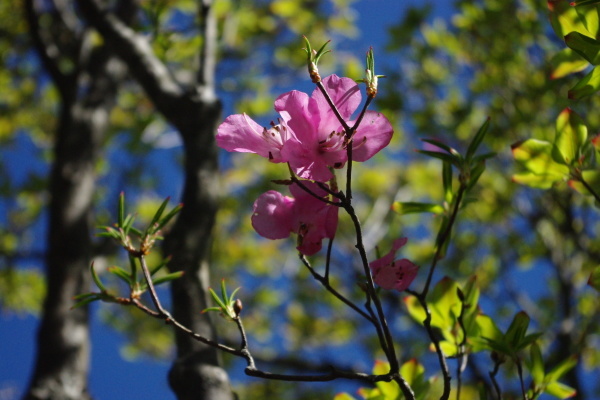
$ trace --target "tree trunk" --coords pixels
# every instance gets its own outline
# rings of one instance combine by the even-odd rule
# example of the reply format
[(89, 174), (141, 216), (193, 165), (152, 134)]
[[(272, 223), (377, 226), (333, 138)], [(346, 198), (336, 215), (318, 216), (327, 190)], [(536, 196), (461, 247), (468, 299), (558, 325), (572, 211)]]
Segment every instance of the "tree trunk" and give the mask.
[[(87, 307), (72, 309), (74, 296), (89, 291), (91, 278), (89, 270), (92, 254), (91, 226), (92, 218), (92, 204), (96, 177), (95, 168), (102, 139), (107, 126), (109, 112), (113, 105), (116, 93), (117, 81), (124, 71), (123, 65), (102, 48), (85, 49), (85, 30), (78, 36), (72, 31), (65, 36), (70, 38), (69, 44), (44, 41), (54, 33), (43, 32), (38, 22), (40, 16), (34, 8), (33, 1), (28, 0), (25, 4), (33, 40), (38, 53), (61, 95), (61, 111), (54, 144), (54, 158), (49, 181), (49, 219), (47, 237), (47, 251), (45, 259), (47, 282), (47, 291), (37, 337), (37, 350), (33, 375), (25, 399), (85, 400), (91, 398), (88, 392), (88, 377), (90, 348), (88, 319), (89, 315)], [(53, 46), (60, 49), (71, 49), (73, 53), (57, 55), (72, 60), (75, 72), (65, 73), (61, 71)], [(57, 29), (58, 18), (50, 29)]]
[[(204, 32), (203, 45), (197, 84), (187, 88), (175, 81), (167, 67), (155, 56), (146, 38), (124, 25), (95, 0), (78, 0), (78, 4), (87, 20), (103, 35), (104, 39), (116, 53), (127, 65), (132, 77), (141, 85), (158, 110), (179, 132), (184, 144), (185, 181), (182, 202), (184, 206), (172, 230), (165, 239), (164, 251), (173, 257), (169, 265), (171, 270), (184, 270), (186, 275), (172, 283), (173, 316), (180, 322), (201, 335), (214, 339), (215, 331), (209, 315), (200, 313), (207, 305), (207, 288), (209, 280), (209, 254), (217, 206), (216, 198), (218, 173), (217, 152), (214, 137), (222, 106), (214, 94), (214, 72), (216, 27), (211, 15), (210, 1), (203, 1), (200, 7)], [(220, 366), (219, 355), (216, 349), (204, 345), (178, 332), (176, 336), (177, 358), (169, 374), (169, 380), (172, 388), (179, 400), (233, 400), (233, 395), (227, 374)]]

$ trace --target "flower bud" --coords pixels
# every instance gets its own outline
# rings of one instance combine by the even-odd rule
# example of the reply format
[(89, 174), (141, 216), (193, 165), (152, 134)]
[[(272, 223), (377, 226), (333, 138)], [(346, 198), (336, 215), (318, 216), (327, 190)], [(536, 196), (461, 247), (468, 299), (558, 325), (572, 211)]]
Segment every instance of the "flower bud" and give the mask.
[(307, 65), (310, 78), (313, 83), (317, 83), (321, 82), (321, 78), (319, 74), (318, 67), (317, 65), (320, 57), (326, 53), (330, 52), (330, 50), (325, 50), (325, 48), (329, 42), (328, 40), (318, 51), (313, 49), (312, 48), (308, 39), (304, 36), (303, 36), (306, 46), (305, 50), (307, 54)]
[(236, 299), (235, 303), (234, 301), (233, 309), (236, 315), (236, 317), (239, 317), (243, 308), (243, 305), (241, 300), (240, 299)]

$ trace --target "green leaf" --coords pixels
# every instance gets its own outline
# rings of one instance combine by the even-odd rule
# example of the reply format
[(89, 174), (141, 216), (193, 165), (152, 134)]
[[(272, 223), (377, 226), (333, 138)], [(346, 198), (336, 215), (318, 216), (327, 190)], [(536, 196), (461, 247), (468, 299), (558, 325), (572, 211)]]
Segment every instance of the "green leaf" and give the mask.
[[(595, 11), (593, 6), (585, 6), (583, 10), (578, 7), (572, 7), (569, 0), (548, 0), (548, 6), (550, 13), (550, 22), (558, 37), (562, 39), (568, 34), (572, 32), (578, 32), (591, 38), (596, 37), (597, 29), (593, 16), (589, 11)], [(589, 21), (586, 20), (589, 13)]]
[(211, 295), (213, 299), (218, 305), (220, 308), (221, 309), (226, 309), (227, 306), (226, 305), (216, 293), (212, 288), (209, 288), (209, 292)]
[(151, 221), (148, 226), (146, 232), (155, 231), (159, 229), (154, 229), (155, 224), (159, 221), (171, 197), (167, 197), (161, 204), (155, 213)]
[(106, 292), (106, 287), (104, 286), (96, 272), (94, 267), (94, 263), (92, 262), (90, 266), (90, 269), (93, 280), (98, 288), (103, 292)]
[(525, 338), (526, 333), (530, 322), (530, 318), (525, 312), (521, 311), (515, 315), (505, 335), (506, 341), (514, 350), (519, 349), (521, 343)]
[(588, 285), (589, 285), (595, 289), (600, 292), (600, 266), (596, 266), (594, 270), (591, 274), (588, 281)]
[(444, 198), (446, 202), (450, 203), (452, 199), (453, 195), (452, 182), (452, 167), (450, 163), (444, 162), (442, 166), (442, 173), (444, 193)]
[(419, 301), (415, 296), (408, 296), (403, 299), (408, 311), (409, 315), (418, 322), (422, 324), (426, 317), (426, 313)]
[(113, 266), (108, 268), (108, 271), (121, 279), (129, 286), (130, 286), (134, 283), (131, 281), (131, 276), (126, 271), (121, 268), (117, 266)]
[(180, 212), (183, 207), (183, 204), (179, 204), (173, 208), (169, 213), (158, 222), (158, 225), (156, 229), (157, 231), (161, 229), (176, 215)]
[(152, 276), (167, 265), (170, 261), (172, 257), (170, 256), (167, 257), (162, 260), (162, 261), (149, 271), (151, 276)]
[(123, 227), (125, 216), (125, 197), (124, 192), (121, 192), (119, 196), (118, 203), (118, 225), (119, 227)]
[(469, 145), (467, 150), (465, 159), (469, 162), (477, 150), (478, 147), (483, 140), (488, 129), (490, 124), (490, 118), (488, 117), (484, 123), (479, 129), (475, 136)]
[(394, 202), (392, 205), (392, 210), (401, 215), (413, 213), (419, 213), (430, 212), (436, 214), (441, 214), (444, 212), (444, 208), (437, 204), (430, 203), (410, 202)]
[(74, 304), (71, 308), (72, 309), (73, 309), (84, 306), (94, 301), (100, 300), (100, 298), (96, 296), (94, 297), (90, 297), (80, 301)]
[(232, 292), (228, 299), (230, 304), (236, 301), (235, 296), (237, 293), (241, 288), (239, 287)]
[(425, 372), (425, 368), (414, 358), (402, 364), (400, 371), (401, 376), (406, 380), (409, 385), (413, 386), (421, 380), (422, 380)]
[(422, 141), (433, 145), (434, 146), (446, 151), (448, 154), (453, 155), (459, 155), (459, 152), (444, 143), (441, 142), (435, 139), (421, 139)]
[(570, 74), (582, 71), (589, 65), (588, 61), (581, 57), (580, 55), (569, 48), (565, 48), (557, 53), (550, 59), (551, 70), (550, 79), (558, 79)]
[[(391, 382), (379, 381), (381, 382), (376, 382), (376, 386), (384, 397), (384, 399), (391, 399), (389, 400), (397, 399), (400, 395), (400, 389), (397, 383)], [(378, 375), (384, 375), (390, 372), (390, 367), (389, 363), (380, 361), (376, 361), (373, 371), (373, 374)]]
[(467, 185), (467, 189), (469, 192), (472, 188), (477, 182), (485, 170), (486, 166), (486, 165), (485, 161), (480, 161), (471, 167), (470, 176), (470, 177), (469, 181)]
[(525, 173), (521, 173), (512, 175), (512, 180), (517, 183), (540, 189), (548, 189), (554, 185), (554, 184), (562, 179), (555, 175), (545, 174), (538, 175), (530, 172)]
[(173, 272), (153, 280), (153, 285), (157, 286), (163, 283), (167, 282), (180, 278), (184, 275), (184, 271), (176, 271), (178, 272)]
[(568, 98), (573, 100), (577, 100), (586, 97), (595, 93), (600, 89), (600, 67), (594, 67), (591, 71), (578, 82), (568, 93)]
[(451, 329), (455, 326), (457, 318), (460, 313), (460, 299), (458, 298), (457, 291), (458, 285), (455, 281), (448, 277), (444, 277), (437, 283), (431, 292), (428, 303), (432, 316), (431, 324), (443, 330)]
[(600, 42), (578, 32), (571, 32), (564, 37), (567, 46), (573, 50), (584, 58), (593, 65), (597, 65), (600, 64)]
[(561, 362), (548, 373), (546, 377), (547, 382), (551, 382), (558, 381), (566, 373), (577, 365), (578, 361), (577, 356), (571, 356)]
[(558, 180), (564, 179), (569, 174), (569, 168), (565, 165), (559, 164), (554, 160), (553, 155), (555, 146), (549, 142), (535, 139), (528, 139), (511, 146), (513, 155), (516, 161), (525, 167), (529, 171), (536, 175), (548, 175), (553, 176)]
[(579, 160), (583, 146), (587, 139), (587, 128), (580, 116), (569, 108), (565, 108), (559, 115), (556, 122), (556, 137), (554, 143), (556, 149), (557, 149), (567, 165), (571, 165)]
[(439, 159), (445, 162), (447, 162), (459, 168), (461, 164), (461, 160), (460, 156), (452, 155), (444, 153), (439, 152), (422, 150), (418, 150), (419, 153), (424, 154), (431, 157)]
[[(586, 170), (581, 172), (581, 177), (591, 188), (596, 194), (600, 194), (600, 171), (592, 170)], [(570, 187), (582, 194), (587, 195), (593, 195), (583, 183), (579, 180), (575, 179), (571, 179), (568, 183)]]
[(574, 396), (578, 393), (574, 388), (558, 382), (549, 383), (545, 389), (545, 393), (549, 394), (558, 398), (563, 399), (569, 398)]
[(581, 0), (573, 2), (576, 3), (573, 5), (578, 6), (586, 6), (591, 5), (600, 4), (600, 0)]
[(544, 364), (540, 347), (537, 343), (533, 343), (530, 349), (530, 362), (529, 369), (534, 382), (537, 386), (544, 382), (545, 375), (544, 368)]

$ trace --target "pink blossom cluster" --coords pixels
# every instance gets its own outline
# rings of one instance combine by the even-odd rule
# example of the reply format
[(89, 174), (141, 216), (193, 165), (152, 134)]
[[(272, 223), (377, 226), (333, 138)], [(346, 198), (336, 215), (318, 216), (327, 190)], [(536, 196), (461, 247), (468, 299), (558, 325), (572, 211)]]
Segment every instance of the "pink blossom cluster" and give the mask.
[[(252, 224), (257, 233), (266, 238), (273, 239), (288, 238), (292, 232), (298, 235), (297, 250), (304, 255), (312, 255), (321, 250), (323, 238), (333, 239), (337, 228), (339, 208), (326, 183), (334, 177), (332, 170), (344, 167), (348, 160), (348, 145), (352, 145), (352, 160), (361, 162), (366, 161), (389, 144), (394, 130), (386, 117), (376, 111), (366, 111), (360, 124), (353, 133), (348, 133), (318, 87), (311, 95), (295, 90), (285, 93), (276, 99), (274, 108), (279, 114), (278, 124), (272, 123), (268, 129), (261, 126), (245, 114), (230, 115), (219, 127), (216, 140), (219, 147), (231, 152), (246, 152), (258, 154), (274, 163), (287, 163), (296, 176), (303, 179), (302, 187), (295, 182), (289, 186), (292, 198), (273, 190), (264, 193), (254, 202)], [(376, 283), (386, 289), (404, 290), (416, 276), (416, 266), (407, 260), (392, 261), (395, 253), (407, 240), (399, 239), (390, 253), (370, 265)], [(331, 75), (323, 80), (322, 84), (346, 125), (351, 127), (356, 123), (350, 119), (361, 103), (361, 94), (357, 84), (351, 79)]]
[[(275, 163), (287, 162), (298, 177), (321, 182), (328, 182), (333, 176), (330, 168), (342, 168), (347, 161), (348, 136), (343, 127), (320, 90), (315, 89), (310, 97), (305, 93), (294, 90), (279, 96), (275, 102), (275, 109), (280, 115), (279, 124), (274, 124), (268, 129), (261, 126), (245, 114), (238, 114), (230, 116), (220, 125), (216, 139), (218, 146), (228, 151), (257, 153)], [(393, 128), (385, 116), (375, 111), (367, 111), (362, 122), (352, 137), (352, 148), (353, 160), (361, 162), (366, 161), (389, 144), (393, 133)], [(351, 117), (361, 103), (361, 94), (357, 84), (351, 79), (331, 75), (323, 80), (323, 84), (341, 116), (352, 127)]]

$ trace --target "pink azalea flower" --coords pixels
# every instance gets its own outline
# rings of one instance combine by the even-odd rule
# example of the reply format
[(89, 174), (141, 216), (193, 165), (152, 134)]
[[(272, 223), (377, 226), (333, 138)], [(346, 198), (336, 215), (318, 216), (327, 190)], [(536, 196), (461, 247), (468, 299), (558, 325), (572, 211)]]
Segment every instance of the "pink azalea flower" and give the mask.
[[(263, 128), (245, 114), (231, 115), (219, 127), (216, 139), (219, 146), (229, 151), (257, 153), (273, 162), (288, 162), (296, 174), (301, 178), (324, 182), (334, 177), (329, 168), (342, 168), (347, 161), (347, 142), (346, 133), (321, 92), (317, 87), (310, 97), (305, 93), (293, 90), (282, 95), (275, 101), (275, 109), (281, 116), (280, 123), (269, 129)], [(377, 112), (367, 111), (353, 138), (353, 160), (358, 161), (365, 161), (389, 144), (394, 130), (386, 117)], [(323, 80), (323, 84), (344, 120), (351, 126), (355, 123), (349, 120), (361, 103), (361, 96), (358, 86), (353, 80), (332, 75)]]
[[(294, 183), (290, 187), (290, 191), (294, 197), (287, 197), (276, 191), (272, 190), (261, 195), (254, 203), (252, 219), (252, 224), (257, 233), (266, 238), (273, 239), (280, 239), (289, 237), (292, 232), (298, 234), (298, 244), (297, 249), (303, 254), (311, 256), (321, 250), (323, 238), (333, 238), (337, 229), (338, 215), (338, 207), (326, 203), (314, 197)], [(316, 184), (311, 182), (306, 182), (305, 185), (315, 194), (325, 197), (327, 193)]]
[(289, 135), (287, 126), (283, 122), (278, 125), (273, 124), (271, 128), (267, 129), (261, 126), (245, 114), (230, 115), (219, 127), (216, 140), (218, 146), (230, 152), (246, 152), (255, 153), (268, 159), (273, 162), (277, 163), (286, 161), (281, 158), (280, 152), (284, 142), (287, 141)]
[(374, 282), (386, 290), (394, 290), (402, 291), (408, 288), (417, 275), (418, 270), (418, 266), (407, 259), (403, 259), (394, 261), (395, 255), (398, 250), (406, 244), (408, 238), (401, 238), (394, 241), (393, 246), (389, 253), (382, 257), (368, 264), (372, 270)]
[[(302, 178), (325, 182), (334, 177), (328, 167), (340, 168), (345, 165), (347, 158), (345, 131), (320, 90), (316, 88), (310, 97), (304, 93), (296, 91), (289, 92), (279, 97), (275, 103), (275, 107), (294, 134), (285, 144), (282, 150), (282, 155), (290, 164), (295, 173)], [(353, 138), (353, 160), (358, 161), (366, 161), (390, 143), (393, 132), (390, 122), (382, 114), (372, 111), (367, 111)], [(354, 122), (349, 120), (361, 102), (361, 95), (357, 84), (351, 79), (331, 75), (323, 80), (323, 84), (342, 117), (351, 127)]]

